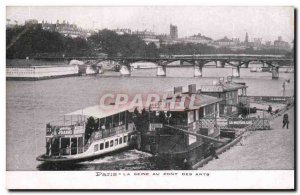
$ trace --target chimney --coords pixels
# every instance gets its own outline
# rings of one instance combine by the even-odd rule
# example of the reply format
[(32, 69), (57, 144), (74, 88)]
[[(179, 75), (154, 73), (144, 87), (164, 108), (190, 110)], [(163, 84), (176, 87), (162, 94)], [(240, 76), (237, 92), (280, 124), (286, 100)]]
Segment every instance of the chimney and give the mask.
[(188, 85), (188, 93), (191, 94), (195, 94), (196, 92), (196, 84), (190, 84), (192, 85)]
[(182, 93), (183, 87), (181, 86), (176, 86), (178, 87), (174, 87), (174, 94)]

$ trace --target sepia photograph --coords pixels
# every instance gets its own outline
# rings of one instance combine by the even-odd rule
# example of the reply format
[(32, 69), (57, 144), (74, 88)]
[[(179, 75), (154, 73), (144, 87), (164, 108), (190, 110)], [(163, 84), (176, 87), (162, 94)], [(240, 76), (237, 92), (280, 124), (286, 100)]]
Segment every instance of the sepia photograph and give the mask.
[[(7, 188), (12, 189), (174, 189), (294, 189), (296, 128), (295, 109), (296, 64), (295, 59), (295, 7), (289, 6), (168, 6), (6, 6), (6, 174)], [(90, 177), (92, 181), (111, 181), (96, 185), (84, 184)], [(158, 186), (147, 181), (168, 179)], [(208, 186), (194, 185), (199, 182), (210, 182)], [(235, 185), (228, 180), (239, 180)], [(214, 181), (222, 184), (211, 185)], [(230, 179), (229, 173), (236, 175)], [(169, 184), (177, 180), (178, 184)]]

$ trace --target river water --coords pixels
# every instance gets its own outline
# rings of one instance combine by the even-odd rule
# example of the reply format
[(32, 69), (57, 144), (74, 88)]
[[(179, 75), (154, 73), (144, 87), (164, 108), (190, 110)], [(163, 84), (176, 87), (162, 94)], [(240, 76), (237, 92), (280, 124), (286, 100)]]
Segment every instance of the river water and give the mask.
[[(203, 78), (193, 78), (194, 69), (190, 68), (167, 68), (167, 77), (161, 78), (156, 77), (156, 69), (133, 70), (131, 77), (120, 77), (118, 72), (107, 72), (103, 75), (95, 75), (79, 77), (74, 77), (36, 81), (6, 81), (6, 106), (7, 118), (6, 122), (7, 156), (7, 170), (17, 171), (26, 170), (56, 170), (60, 168), (43, 166), (40, 162), (36, 161), (36, 157), (45, 152), (45, 124), (51, 121), (61, 120), (62, 115), (69, 112), (90, 106), (96, 105), (99, 101), (101, 96), (108, 92), (117, 92), (122, 91), (130, 94), (163, 91), (173, 88), (175, 86), (186, 86), (189, 84), (197, 84), (197, 86), (205, 84), (212, 84), (213, 80), (217, 80), (221, 77), (231, 76), (232, 68), (203, 68)], [(155, 164), (153, 164), (151, 155), (134, 150), (129, 150), (113, 155), (104, 157), (91, 161), (86, 161), (74, 166), (63, 169), (80, 170), (116, 170), (155, 169)], [(294, 95), (294, 74), (280, 72), (280, 78), (277, 80), (272, 80), (271, 73), (265, 72), (250, 73), (250, 69), (241, 68), (241, 78), (235, 79), (233, 81), (245, 82), (249, 86), (247, 90), (247, 95), (280, 96), (283, 94), (282, 84), (284, 80), (289, 79), (292, 81), (286, 85), (286, 95)]]

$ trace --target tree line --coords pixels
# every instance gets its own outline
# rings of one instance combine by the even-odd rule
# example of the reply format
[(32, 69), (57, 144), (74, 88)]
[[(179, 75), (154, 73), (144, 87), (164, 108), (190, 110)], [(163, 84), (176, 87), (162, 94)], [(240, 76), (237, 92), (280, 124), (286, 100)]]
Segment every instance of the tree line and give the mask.
[[(237, 54), (241, 53), (256, 54), (286, 54), (287, 52), (283, 50), (275, 50), (270, 49), (257, 51), (252, 48), (248, 48), (244, 50), (233, 51), (228, 48), (217, 48), (205, 44), (181, 43), (166, 45), (162, 44), (159, 48), (153, 43), (147, 44), (140, 38), (138, 36), (129, 34), (119, 35), (113, 31), (105, 29), (97, 32), (86, 38), (77, 37), (75, 38), (65, 36), (57, 32), (43, 30), (41, 25), (26, 25), (6, 29), (6, 57), (9, 59), (14, 59), (16, 58), (23, 59), (27, 57), (44, 56), (62, 57), (63, 56), (95, 56), (104, 53), (110, 56), (122, 56), (145, 57), (157, 57), (160, 55), (169, 55), (184, 54), (188, 55), (195, 54), (212, 54), (223, 53), (227, 54), (232, 53)], [(287, 55), (291, 55), (290, 51)]]

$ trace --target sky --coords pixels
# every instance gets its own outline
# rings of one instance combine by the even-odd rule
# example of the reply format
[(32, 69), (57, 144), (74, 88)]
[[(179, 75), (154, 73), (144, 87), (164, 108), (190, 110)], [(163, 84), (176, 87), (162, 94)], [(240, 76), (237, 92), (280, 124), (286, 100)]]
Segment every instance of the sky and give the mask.
[(243, 42), (247, 31), (251, 42), (255, 38), (262, 38), (263, 42), (276, 40), (278, 36), (282, 36), (283, 40), (290, 42), (294, 40), (294, 9), (291, 7), (213, 7), (187, 6), (157, 6), (131, 7), (127, 6), (121, 7), (62, 7), (48, 6), (36, 7), (23, 7), (7, 7), (6, 12), (7, 19), (16, 20), (20, 24), (24, 23), (26, 19), (36, 19), (41, 22), (43, 20), (54, 23), (58, 20), (62, 21), (65, 20), (71, 23), (74, 23), (81, 27), (89, 29), (104, 29), (129, 28), (132, 30), (142, 30), (146, 29), (159, 33), (169, 34), (169, 25), (173, 24), (178, 26), (178, 33), (179, 37), (185, 37), (200, 33), (214, 39), (220, 39), (226, 36), (229, 38), (239, 38)]

